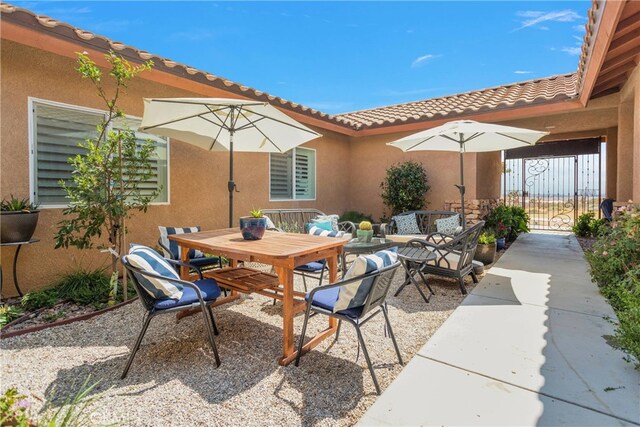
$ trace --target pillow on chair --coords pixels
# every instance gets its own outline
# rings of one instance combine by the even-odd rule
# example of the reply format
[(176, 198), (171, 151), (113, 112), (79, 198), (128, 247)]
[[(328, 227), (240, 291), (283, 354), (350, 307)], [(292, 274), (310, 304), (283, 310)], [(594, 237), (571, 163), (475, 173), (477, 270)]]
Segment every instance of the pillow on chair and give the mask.
[(333, 214), (331, 215), (320, 215), (315, 218), (311, 220), (312, 225), (314, 225), (314, 223), (321, 222), (327, 222), (327, 221), (331, 223), (331, 227), (330, 230), (337, 231), (339, 231), (338, 228), (339, 215)]
[[(394, 264), (397, 260), (397, 246), (389, 249), (380, 251), (370, 255), (361, 255), (356, 258), (345, 275), (343, 281), (349, 279), (369, 273)], [(338, 299), (335, 304), (333, 309), (333, 313), (352, 308), (363, 306), (368, 295), (374, 278), (369, 278), (362, 280), (352, 282), (340, 288)]]
[[(170, 249), (171, 253), (170, 254), (164, 253), (168, 257), (177, 260), (181, 260), (181, 247), (174, 241), (168, 238), (169, 235), (181, 234), (198, 232), (201, 230), (200, 226), (179, 228), (175, 227), (167, 227), (159, 226), (160, 236), (162, 244), (166, 247)], [(198, 250), (189, 250), (189, 259), (204, 257), (204, 254)]]
[(312, 225), (309, 230), (308, 234), (311, 235), (321, 236), (328, 237), (342, 237), (344, 236), (344, 232), (340, 231), (331, 231), (320, 228)]
[(407, 214), (403, 215), (399, 215), (392, 217), (396, 224), (398, 230), (397, 234), (403, 235), (416, 234), (421, 234), (420, 228), (419, 228), (415, 214)]
[[(162, 256), (152, 249), (143, 245), (131, 244), (129, 254), (126, 258), (132, 266), (139, 268), (147, 272), (156, 274), (175, 279), (180, 279), (173, 267)], [(183, 288), (180, 284), (157, 278), (147, 276), (133, 272), (140, 284), (153, 298), (158, 299), (169, 298), (179, 300), (182, 296), (183, 292)]]
[(443, 234), (454, 235), (458, 233), (462, 230), (460, 223), (460, 215), (457, 214), (446, 218), (438, 219), (435, 221), (436, 227), (437, 232)]

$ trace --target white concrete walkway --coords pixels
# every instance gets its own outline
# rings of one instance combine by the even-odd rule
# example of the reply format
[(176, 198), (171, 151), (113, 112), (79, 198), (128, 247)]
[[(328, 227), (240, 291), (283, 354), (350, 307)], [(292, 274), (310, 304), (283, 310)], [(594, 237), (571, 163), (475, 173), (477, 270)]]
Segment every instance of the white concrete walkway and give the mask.
[(604, 318), (614, 318), (614, 313), (590, 279), (587, 266), (578, 243), (572, 235), (533, 233), (520, 237), (406, 367), (360, 421), (359, 425), (508, 425), (513, 426), (554, 425), (640, 425), (640, 373), (622, 359), (624, 354), (608, 345), (607, 337), (613, 334), (614, 326)]

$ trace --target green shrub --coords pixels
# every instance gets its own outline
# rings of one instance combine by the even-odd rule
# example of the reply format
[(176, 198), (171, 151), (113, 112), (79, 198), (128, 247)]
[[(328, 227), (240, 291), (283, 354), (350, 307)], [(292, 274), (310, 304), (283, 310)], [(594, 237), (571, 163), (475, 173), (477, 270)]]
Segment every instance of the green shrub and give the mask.
[(63, 277), (56, 286), (60, 298), (70, 300), (77, 304), (83, 305), (100, 304), (104, 304), (109, 300), (110, 286), (110, 277), (102, 270), (87, 271), (85, 270), (79, 270)]
[(49, 308), (54, 306), (58, 302), (59, 298), (57, 290), (58, 289), (52, 288), (42, 290), (28, 293), (24, 295), (21, 301), (22, 307), (27, 311), (33, 311), (37, 310), (41, 308)]
[(30, 407), (30, 403), (25, 395), (19, 394), (17, 390), (13, 387), (6, 390), (0, 397), (0, 426), (11, 426), (26, 427), (34, 424), (30, 418), (28, 408)]
[(23, 311), (20, 307), (13, 305), (4, 304), (0, 306), (0, 328), (4, 327), (7, 324), (23, 315)]
[(572, 231), (579, 237), (596, 237), (602, 233), (603, 233), (606, 228), (606, 221), (602, 219), (595, 218), (595, 214), (592, 212), (588, 212), (580, 215), (577, 221), (572, 228)]
[(496, 237), (493, 233), (488, 231), (484, 231), (479, 237), (478, 242), (480, 244), (492, 244), (496, 243)]
[(390, 209), (392, 216), (403, 212), (422, 209), (426, 206), (425, 195), (430, 188), (425, 170), (422, 164), (414, 161), (409, 161), (387, 168), (385, 179), (380, 185), (382, 192), (381, 196), (385, 205)]
[(523, 208), (518, 206), (507, 206), (503, 204), (497, 206), (488, 213), (485, 219), (487, 227), (494, 229), (498, 238), (504, 237), (511, 241), (515, 240), (518, 234), (522, 232), (529, 232), (528, 221), (529, 223), (529, 216)]
[(361, 221), (365, 221), (374, 222), (371, 215), (366, 215), (360, 212), (356, 211), (346, 211), (339, 219), (340, 222), (349, 221), (355, 223), (360, 223)]
[(640, 213), (632, 212), (625, 215), (613, 225), (608, 233), (601, 233), (589, 252), (584, 253), (591, 267), (591, 274), (593, 281), (597, 283), (603, 295), (608, 299), (616, 313), (619, 321), (616, 328), (616, 343), (636, 361), (636, 368), (640, 369)]

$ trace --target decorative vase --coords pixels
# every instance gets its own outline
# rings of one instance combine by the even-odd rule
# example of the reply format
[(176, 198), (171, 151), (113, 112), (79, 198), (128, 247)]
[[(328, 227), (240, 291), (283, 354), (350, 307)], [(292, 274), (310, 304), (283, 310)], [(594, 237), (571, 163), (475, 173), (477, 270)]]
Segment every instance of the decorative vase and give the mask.
[(497, 246), (497, 250), (501, 250), (505, 249), (506, 245), (506, 238), (502, 237), (503, 238), (497, 238), (496, 241)]
[(494, 243), (488, 244), (478, 244), (475, 252), (474, 259), (481, 262), (486, 265), (494, 263), (497, 245), (495, 241)]
[(9, 243), (26, 242), (30, 240), (33, 235), (37, 224), (39, 211), (25, 212), (16, 211), (16, 212), (11, 211), (9, 212), (1, 212), (0, 225), (0, 241), (3, 243)]
[(373, 235), (373, 230), (357, 230), (356, 233), (358, 241), (358, 242), (363, 243), (367, 243), (371, 242)]
[(262, 239), (267, 227), (267, 218), (265, 217), (258, 218), (250, 217), (240, 217), (240, 227), (242, 235), (245, 240), (258, 240)]

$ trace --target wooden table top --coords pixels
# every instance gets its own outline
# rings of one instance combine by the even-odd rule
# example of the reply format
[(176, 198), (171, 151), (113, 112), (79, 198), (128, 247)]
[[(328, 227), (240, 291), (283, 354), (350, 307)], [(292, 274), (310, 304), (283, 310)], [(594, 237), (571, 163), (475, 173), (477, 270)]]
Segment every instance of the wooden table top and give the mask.
[(350, 236), (344, 238), (326, 237), (303, 234), (267, 231), (262, 239), (252, 241), (243, 239), (241, 232), (236, 228), (225, 229), (173, 235), (168, 237), (183, 246), (207, 252), (218, 253), (233, 257), (234, 254), (241, 255), (255, 255), (268, 258), (293, 258), (320, 251), (344, 246), (349, 240)]

